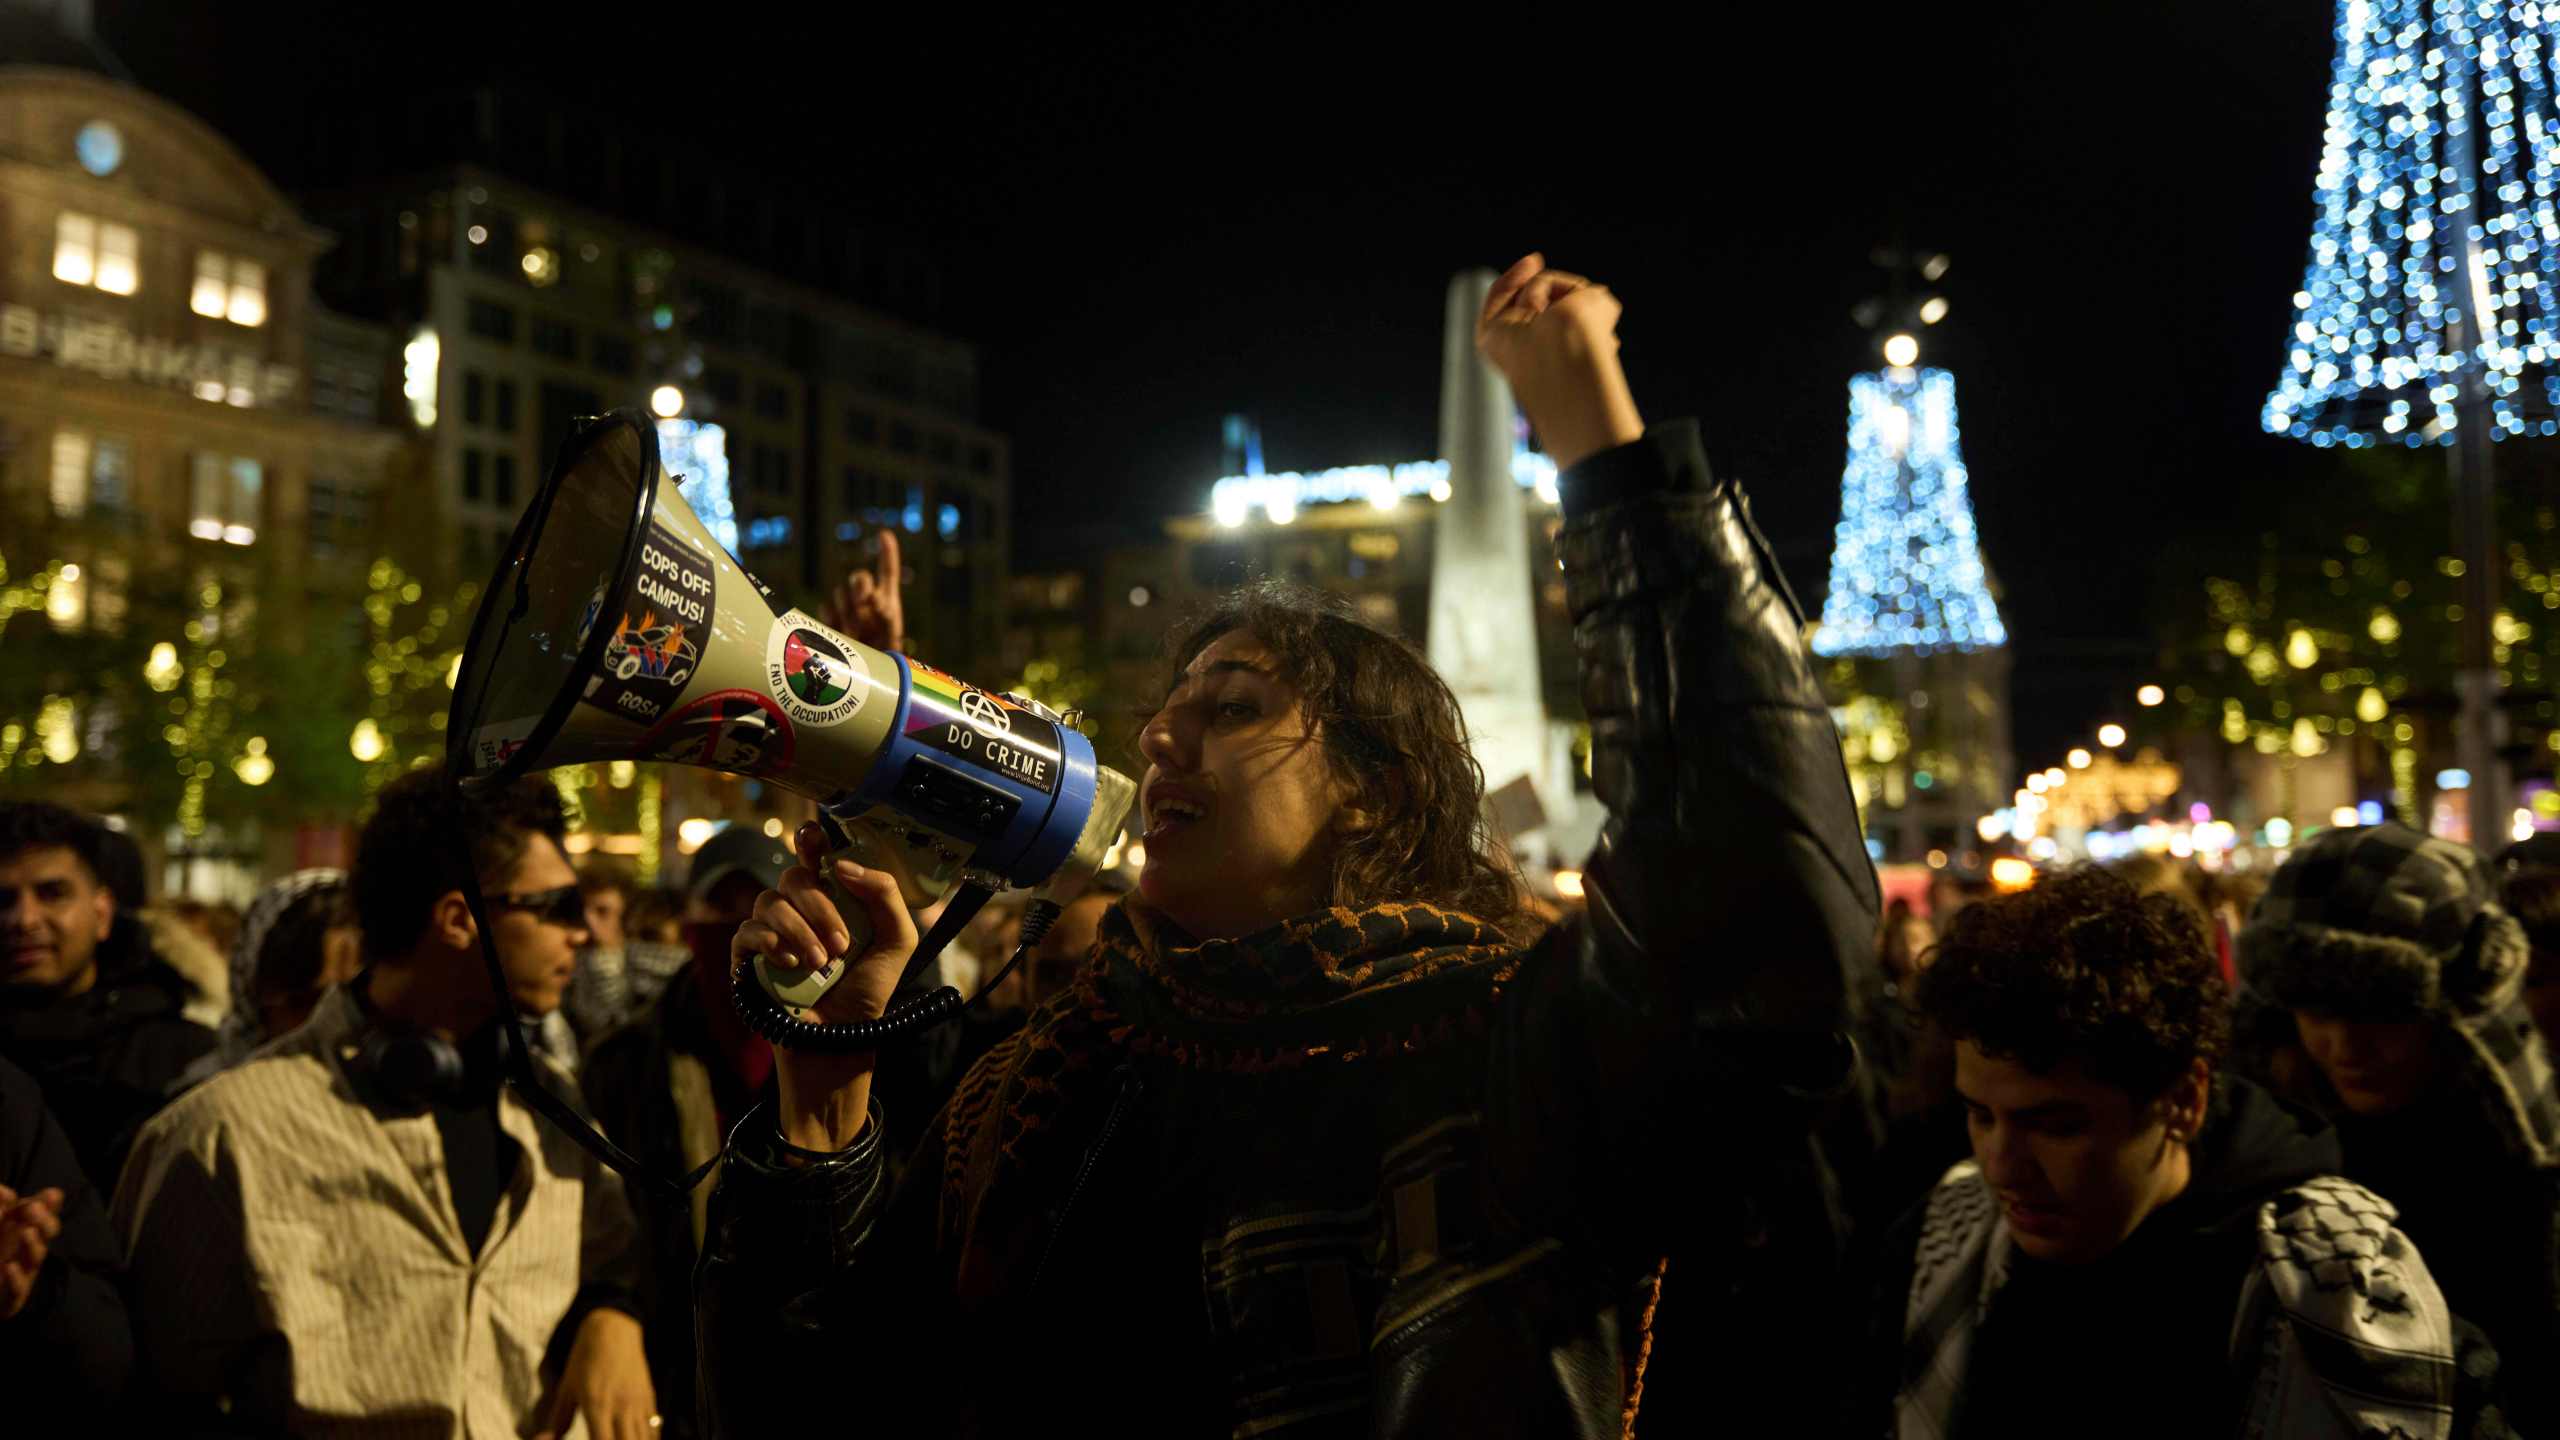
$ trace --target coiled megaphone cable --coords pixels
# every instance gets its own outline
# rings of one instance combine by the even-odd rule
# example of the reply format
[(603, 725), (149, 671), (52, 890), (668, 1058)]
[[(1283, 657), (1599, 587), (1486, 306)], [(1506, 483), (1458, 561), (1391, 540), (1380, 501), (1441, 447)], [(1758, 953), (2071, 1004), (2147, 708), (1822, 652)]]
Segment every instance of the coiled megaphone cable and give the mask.
[[(808, 1054), (842, 1056), (877, 1050), (955, 1018), (1002, 983), (1038, 941), (1063, 908), (1053, 901), (1038, 898), (1026, 909), (1020, 941), (1008, 962), (966, 1001), (955, 987), (945, 986), (895, 1005), (876, 1020), (821, 1024), (798, 1019), (769, 994), (744, 964), (732, 968), (733, 1001), (746, 1027), (775, 1045)], [(910, 968), (931, 961), (959, 934), (993, 894), (988, 887), (968, 883), (959, 890), (919, 946)]]

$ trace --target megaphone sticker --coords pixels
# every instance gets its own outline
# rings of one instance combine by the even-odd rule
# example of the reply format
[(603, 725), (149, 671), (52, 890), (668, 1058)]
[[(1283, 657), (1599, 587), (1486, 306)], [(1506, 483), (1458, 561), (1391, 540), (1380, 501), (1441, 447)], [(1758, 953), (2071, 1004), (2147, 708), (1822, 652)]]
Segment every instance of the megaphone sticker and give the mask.
[(641, 739), (640, 749), (648, 758), (759, 776), (789, 769), (795, 746), (792, 727), (772, 697), (746, 690), (722, 690), (684, 704)]
[[(661, 721), (692, 678), (700, 658), (700, 637), (707, 632), (717, 597), (712, 564), (664, 526), (653, 523), (643, 543), (634, 584), (583, 698), (589, 704), (644, 723)], [(600, 594), (590, 602), (589, 623), (606, 611)]]
[(872, 682), (856, 649), (803, 613), (795, 609), (787, 612), (770, 632), (767, 645), (767, 677), (772, 699), (790, 720), (802, 725), (833, 726), (853, 717), (862, 707)]
[(1063, 746), (1057, 726), (1001, 696), (970, 685), (934, 667), (910, 658), (910, 706), (905, 727), (907, 738), (978, 765), (987, 766), (1020, 783), (1054, 795), (1063, 773)]
[(511, 721), (482, 725), (473, 737), (477, 764), (483, 770), (492, 769), (504, 763), (522, 748), (538, 723), (538, 717), (526, 717)]

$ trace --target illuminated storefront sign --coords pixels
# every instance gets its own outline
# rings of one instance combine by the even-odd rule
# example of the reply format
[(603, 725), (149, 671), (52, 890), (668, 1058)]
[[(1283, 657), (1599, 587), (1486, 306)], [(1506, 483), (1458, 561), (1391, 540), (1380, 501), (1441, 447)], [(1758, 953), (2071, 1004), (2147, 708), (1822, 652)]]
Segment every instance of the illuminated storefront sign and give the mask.
[(111, 380), (135, 382), (187, 391), (202, 399), (244, 407), (279, 405), (293, 395), (298, 375), (293, 367), (262, 362), (257, 356), (212, 345), (192, 345), (139, 336), (112, 322), (41, 313), (25, 305), (0, 304), (0, 356), (48, 360), (59, 366)]

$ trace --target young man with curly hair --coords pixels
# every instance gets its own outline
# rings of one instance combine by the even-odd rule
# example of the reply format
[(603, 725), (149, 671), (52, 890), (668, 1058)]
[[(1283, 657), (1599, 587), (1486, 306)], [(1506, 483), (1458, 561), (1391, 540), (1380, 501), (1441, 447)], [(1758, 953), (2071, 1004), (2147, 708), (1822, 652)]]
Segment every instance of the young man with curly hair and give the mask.
[(2229, 1038), (2218, 959), (2192, 908), (2094, 868), (2063, 872), (2031, 891), (1978, 904), (1955, 920), (1918, 987), (1918, 1008), (1953, 1041), (1972, 1150), (1882, 1242), (1869, 1315), (1874, 1377), (1856, 1428), (1914, 1437), (2043, 1433), (2470, 1436), (2508, 1433), (2491, 1395), (2496, 1359), (2476, 1330), (2454, 1317), (2386, 1200), (2342, 1178), (2335, 1134), (2245, 1081), (2214, 1072)]

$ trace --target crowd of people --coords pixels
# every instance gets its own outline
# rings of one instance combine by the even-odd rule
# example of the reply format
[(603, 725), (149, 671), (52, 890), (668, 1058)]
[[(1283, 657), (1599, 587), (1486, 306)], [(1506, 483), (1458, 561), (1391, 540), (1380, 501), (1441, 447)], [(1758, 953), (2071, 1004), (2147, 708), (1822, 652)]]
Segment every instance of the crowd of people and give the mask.
[[(647, 891), (613, 868), (569, 869), (558, 792), (541, 779), (461, 799), (430, 769), (386, 786), (360, 832), (354, 870), (300, 870), (266, 887), (246, 909), (141, 905), (140, 868), (124, 837), (99, 819), (43, 802), (0, 802), (0, 939), (9, 962), (0, 1004), (0, 1304), (0, 1371), (49, 1403), (179, 1435), (269, 1435), (377, 1421), (387, 1433), (692, 1434), (691, 1281), (710, 1186), (696, 1189), (689, 1215), (636, 1196), (505, 1089), (498, 1024), (516, 1024), (545, 1075), (663, 1175), (693, 1171), (771, 1088), (772, 1048), (740, 1023), (726, 993), (730, 936), (790, 863), (786, 848), (750, 826), (723, 829), (692, 858), (685, 890)], [(901, 1088), (933, 1096), (1057, 988), (1128, 879), (1106, 873), (939, 1046), (921, 1050)], [(464, 863), (486, 889), (507, 989), (502, 1003), (486, 980), (455, 867)], [(940, 975), (970, 986), (1020, 914), (1000, 906), (947, 954)], [(211, 920), (233, 937), (225, 963), (169, 956)]]
[[(1564, 473), (1560, 547), (1609, 825), (1569, 909), (1534, 903), (1489, 825), (1458, 702), (1415, 647), (1320, 592), (1250, 585), (1171, 637), (1172, 683), (1141, 733), (1143, 869), (1104, 875), (1034, 934), (1017, 903), (990, 905), (930, 967), (908, 964), (937, 911), (911, 878), (829, 854), (822, 836), (730, 826), (696, 850), (678, 893), (571, 866), (558, 791), (540, 777), (468, 792), (423, 768), (379, 792), (347, 869), (292, 873), (236, 913), (151, 899), (135, 846), (100, 819), (36, 800), (0, 803), (0, 1361), (12, 1414), (86, 1415), (111, 1433), (659, 1437), (831, 1430), (990, 1435), (1105, 1422), (1121, 1433), (1254, 1435), (2159, 1434), (2494, 1437), (2560, 1428), (2560, 1089), (2549, 1056), (2560, 1003), (2560, 861), (2529, 844), (2496, 859), (2389, 824), (2314, 834), (2253, 889), (2160, 860), (2052, 869), (2027, 891), (1882, 901), (1795, 605), (1736, 487), (1708, 472), (1694, 425), (1642, 423), (1616, 366), (1615, 298), (1530, 256), (1494, 283), (1477, 335)], [(810, 1023), (875, 1019), (918, 983), (987, 993), (918, 1043), (838, 1055), (770, 1046), (738, 1017), (731, 990), (749, 957), (786, 969), (846, 962)], [(509, 1083), (516, 1036), (527, 1065), (656, 1177), (707, 1176), (677, 1200), (604, 1167)], [(857, 639), (899, 644), (897, 591), (859, 576), (829, 618)]]

